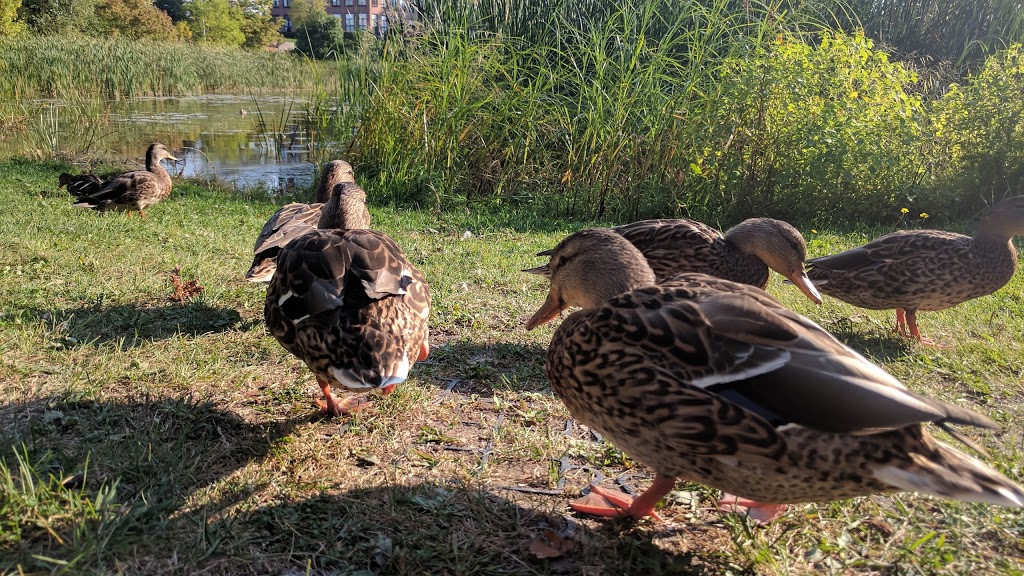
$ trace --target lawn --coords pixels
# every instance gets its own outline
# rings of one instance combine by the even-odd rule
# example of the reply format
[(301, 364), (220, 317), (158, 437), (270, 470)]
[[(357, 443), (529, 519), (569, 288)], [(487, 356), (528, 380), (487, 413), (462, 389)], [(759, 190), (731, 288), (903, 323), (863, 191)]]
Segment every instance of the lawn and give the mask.
[[(324, 419), (312, 405), (319, 392), (309, 371), (266, 333), (261, 317), (265, 287), (243, 281), (256, 234), (277, 203), (180, 182), (168, 200), (147, 211), (147, 219), (73, 209), (56, 181), (62, 166), (0, 161), (0, 411), (0, 573), (253, 574), (786, 574), (816, 571), (828, 574), (1024, 574), (1024, 512), (907, 494), (794, 506), (783, 518), (765, 527), (715, 509), (716, 491), (680, 482), (660, 512), (665, 522), (590, 519), (572, 514), (567, 505), (592, 479), (641, 491), (652, 475), (570, 419), (543, 376), (543, 351), (557, 322), (527, 334), (521, 326), (547, 293), (544, 280), (518, 271), (540, 262), (534, 255), (584, 223), (555, 223), (527, 215), (477, 216), (371, 207), (375, 228), (392, 235), (428, 279), (434, 296), (430, 356), (396, 392), (348, 418)], [(830, 299), (817, 308), (775, 276), (769, 291), (890, 370), (913, 389), (987, 413), (1006, 427), (998, 433), (968, 431), (991, 451), (986, 459), (1010, 477), (1023, 482), (1024, 282), (1021, 273), (1002, 291), (943, 312), (920, 314), (922, 331), (946, 347), (937, 350), (894, 338), (892, 313), (863, 311)], [(806, 232), (811, 257), (848, 247), (884, 231)], [(183, 304), (172, 300), (171, 271), (205, 288)]]

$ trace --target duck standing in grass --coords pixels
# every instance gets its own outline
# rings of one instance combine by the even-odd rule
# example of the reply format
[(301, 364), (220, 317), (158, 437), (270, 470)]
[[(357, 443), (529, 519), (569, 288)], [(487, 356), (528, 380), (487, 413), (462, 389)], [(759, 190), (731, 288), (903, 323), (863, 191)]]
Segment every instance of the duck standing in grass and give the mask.
[(379, 390), (386, 395), (406, 379), (414, 361), (426, 359), (429, 352), (428, 323), (431, 299), (428, 284), (420, 273), (406, 258), (394, 240), (385, 234), (370, 230), (323, 229), (330, 219), (345, 220), (344, 205), (346, 186), (359, 188), (353, 184), (340, 184), (323, 209), (320, 227), (295, 238), (281, 249), (267, 292), (264, 311), (266, 324), (271, 334), (290, 352), (304, 362), (314, 374), (325, 398), (316, 403), (331, 416), (343, 415), (367, 403), (354, 395), (337, 401), (331, 393), (332, 386), (358, 392)]
[[(324, 205), (340, 184), (355, 184), (353, 166), (342, 160), (333, 160), (324, 166), (316, 188), (313, 204), (291, 203), (284, 206), (272, 215), (264, 225), (256, 241), (252, 266), (245, 275), (246, 280), (253, 282), (268, 282), (276, 270), (276, 259), (282, 247), (303, 234), (317, 228)], [(335, 217), (328, 218), (334, 225), (320, 226), (330, 228), (362, 229), (370, 227), (370, 216), (365, 204), (366, 196), (360, 187), (345, 189), (349, 194), (342, 199), (344, 223)]]
[[(754, 218), (743, 221), (723, 234), (717, 230), (698, 221), (687, 219), (644, 220), (612, 228), (639, 249), (652, 269), (658, 282), (680, 273), (697, 272), (765, 289), (769, 280), (769, 269), (774, 270), (789, 279), (813, 302), (821, 304), (820, 295), (805, 273), (806, 243), (800, 232), (787, 222), (769, 218)], [(527, 271), (547, 275), (546, 264)]]
[(59, 174), (59, 188), (66, 188), (68, 192), (76, 201), (84, 196), (87, 196), (100, 190), (104, 185), (102, 179), (93, 174), (88, 174), (73, 175), (66, 173)]
[(1011, 237), (1024, 234), (1024, 195), (1004, 199), (991, 207), (983, 217), (973, 237), (936, 230), (910, 230), (894, 232), (859, 247), (836, 254), (812, 259), (808, 263), (808, 276), (823, 293), (859, 307), (877, 310), (896, 309), (896, 328), (899, 335), (931, 344), (930, 340), (921, 335), (916, 318), (917, 310), (933, 311), (945, 309), (968, 300), (991, 294), (1009, 282), (1016, 270), (1017, 256)]
[(787, 503), (830, 500), (883, 492), (914, 491), (948, 498), (1018, 507), (1024, 506), (1024, 491), (992, 468), (934, 439), (921, 425), (927, 422), (996, 428), (993, 422), (980, 414), (911, 392), (892, 376), (847, 347), (805, 317), (788, 310), (759, 288), (696, 273), (682, 274), (655, 285), (655, 275), (637, 248), (611, 230), (591, 229), (565, 238), (550, 254), (551, 287), (543, 306), (527, 321), (527, 330), (549, 321), (570, 305), (584, 308), (568, 316), (554, 334), (547, 352), (546, 372), (554, 390), (575, 418), (604, 435), (610, 442), (657, 473), (652, 486), (635, 500), (596, 488), (598, 502), (576, 501), (575, 510), (602, 515), (643, 517), (652, 514), (656, 503), (673, 488), (676, 478), (699, 482), (738, 495), (725, 497), (727, 504), (747, 507), (755, 518), (767, 521), (782, 513)]
[(73, 206), (103, 211), (109, 210), (136, 211), (144, 218), (146, 209), (169, 196), (172, 186), (171, 177), (159, 162), (164, 159), (177, 160), (166, 148), (163, 144), (155, 143), (148, 148), (146, 156), (146, 169), (127, 172), (114, 177), (98, 190), (78, 198)]

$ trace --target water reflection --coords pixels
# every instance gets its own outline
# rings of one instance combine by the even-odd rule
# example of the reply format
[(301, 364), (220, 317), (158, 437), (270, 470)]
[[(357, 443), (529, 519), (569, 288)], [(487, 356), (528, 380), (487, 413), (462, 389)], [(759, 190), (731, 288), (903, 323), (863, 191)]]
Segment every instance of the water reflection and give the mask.
[[(163, 142), (180, 161), (167, 167), (176, 175), (216, 178), (240, 187), (263, 185), (273, 190), (283, 190), (296, 186), (308, 186), (314, 179), (315, 167), (310, 158), (310, 143), (303, 128), (305, 97), (293, 95), (220, 95), (182, 97), (149, 97), (112, 105), (108, 110), (105, 128), (91, 145), (92, 151), (118, 158), (133, 159), (141, 163), (145, 149), (151, 142)], [(0, 144), (0, 154), (9, 154), (28, 149), (32, 146), (16, 137)], [(80, 145), (66, 132), (64, 138), (67, 151), (81, 153)], [(44, 105), (59, 116), (62, 103), (50, 101)], [(62, 125), (69, 126), (72, 115), (67, 110)]]

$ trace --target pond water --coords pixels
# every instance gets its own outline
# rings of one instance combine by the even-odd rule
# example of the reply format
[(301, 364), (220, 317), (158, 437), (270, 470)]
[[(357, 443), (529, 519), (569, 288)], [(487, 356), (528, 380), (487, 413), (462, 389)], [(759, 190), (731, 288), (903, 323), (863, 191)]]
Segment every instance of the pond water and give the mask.
[[(162, 142), (180, 160), (176, 163), (165, 161), (164, 165), (173, 175), (210, 177), (242, 187), (264, 184), (269, 190), (285, 190), (293, 186), (307, 186), (313, 181), (316, 168), (310, 157), (310, 143), (303, 125), (306, 98), (294, 95), (203, 95), (190, 97), (143, 98), (111, 105), (103, 112), (104, 120), (86, 136), (78, 134), (73, 143), (67, 127), (75, 122), (71, 106), (58, 101), (34, 104), (39, 108), (39, 119), (24, 137), (35, 140), (30, 146), (81, 152), (86, 142), (92, 155), (144, 164), (145, 150), (151, 142)], [(17, 137), (2, 143), (0, 154), (9, 153), (20, 145)], [(63, 129), (64, 143), (58, 140)], [(49, 125), (55, 127), (49, 135)]]

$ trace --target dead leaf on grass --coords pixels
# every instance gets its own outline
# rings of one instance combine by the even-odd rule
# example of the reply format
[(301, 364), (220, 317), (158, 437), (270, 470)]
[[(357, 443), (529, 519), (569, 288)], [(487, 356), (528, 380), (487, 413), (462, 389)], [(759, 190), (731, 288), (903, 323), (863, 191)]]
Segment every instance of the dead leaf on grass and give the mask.
[(173, 271), (170, 272), (170, 282), (172, 289), (171, 300), (179, 303), (183, 303), (190, 298), (202, 292), (205, 288), (197, 283), (195, 279), (183, 281), (181, 277), (181, 265), (176, 265)]
[(557, 558), (562, 556), (571, 550), (575, 545), (575, 541), (568, 538), (565, 538), (550, 530), (544, 530), (541, 535), (533, 539), (530, 546), (530, 551), (535, 557), (543, 559)]

